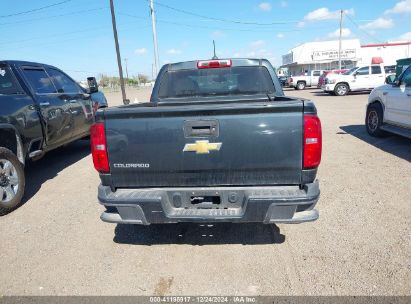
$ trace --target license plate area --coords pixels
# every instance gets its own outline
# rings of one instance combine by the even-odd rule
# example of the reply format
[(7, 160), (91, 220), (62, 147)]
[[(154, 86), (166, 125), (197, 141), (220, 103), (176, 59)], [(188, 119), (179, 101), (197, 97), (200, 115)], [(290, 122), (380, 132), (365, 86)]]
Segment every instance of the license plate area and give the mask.
[(191, 196), (190, 199), (191, 205), (201, 205), (205, 206), (220, 205), (221, 203), (221, 198), (220, 196), (212, 195), (206, 195), (204, 196)]
[(173, 191), (168, 193), (168, 200), (171, 208), (174, 209), (232, 209), (242, 209), (244, 202), (244, 192), (240, 190), (232, 191), (212, 191), (200, 190), (198, 191)]

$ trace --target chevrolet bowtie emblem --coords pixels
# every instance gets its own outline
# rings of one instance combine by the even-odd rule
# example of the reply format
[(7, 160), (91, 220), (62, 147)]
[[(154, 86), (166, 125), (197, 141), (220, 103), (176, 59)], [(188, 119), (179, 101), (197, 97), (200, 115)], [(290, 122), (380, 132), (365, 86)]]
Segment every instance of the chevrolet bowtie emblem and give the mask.
[(212, 151), (219, 151), (222, 145), (222, 143), (211, 143), (207, 140), (197, 140), (195, 143), (191, 144), (186, 144), (184, 147), (183, 151), (186, 152), (196, 152), (196, 154), (209, 154), (211, 150)]

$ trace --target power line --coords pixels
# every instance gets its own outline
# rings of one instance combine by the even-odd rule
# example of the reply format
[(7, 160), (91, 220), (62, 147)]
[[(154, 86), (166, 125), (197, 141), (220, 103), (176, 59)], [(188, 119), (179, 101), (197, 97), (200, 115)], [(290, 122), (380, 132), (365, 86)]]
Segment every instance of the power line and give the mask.
[[(209, 29), (214, 30), (234, 31), (247, 32), (255, 32), (259, 33), (264, 32), (271, 33), (276, 30), (283, 32), (281, 33), (294, 32), (299, 32), (309, 30), (316, 30), (325, 29), (327, 28), (321, 27), (315, 27), (300, 29), (285, 30), (281, 29), (263, 29), (265, 30), (259, 29), (234, 28), (216, 27), (207, 26), (191, 24), (175, 22), (167, 20), (161, 19), (157, 19), (156, 17), (156, 22), (159, 23), (169, 24), (191, 28)], [(138, 16), (119, 12), (118, 14), (133, 18), (144, 20), (148, 20), (148, 18), (146, 17)]]
[(58, 17), (66, 16), (75, 14), (86, 13), (99, 10), (107, 9), (109, 7), (101, 7), (97, 8), (85, 10), (74, 11), (72, 12), (62, 14), (47, 16), (48, 17), (43, 17), (28, 19), (20, 20), (12, 22), (2, 23), (0, 23), (0, 27), (2, 25), (7, 25), (23, 23), (25, 24), (34, 21), (42, 21)]
[(12, 41), (5, 41), (6, 44), (25, 43), (24, 42), (41, 39), (48, 38), (56, 37), (60, 37), (77, 33), (89, 32), (92, 31), (100, 30), (102, 29), (101, 25), (100, 27), (89, 28), (85, 29), (67, 32), (60, 33), (56, 34), (42, 36), (32, 37), (27, 39)]
[(373, 41), (381, 43), (385, 43), (381, 40), (380, 40), (361, 28), (347, 13), (346, 15), (345, 15), (356, 28), (371, 39)]
[(1, 15), (0, 18), (4, 18), (16, 16), (30, 13), (42, 10), (53, 7), (61, 5), (73, 1), (71, 0), (65, 0), (57, 3), (55, 3), (45, 6), (34, 9), (19, 12), (6, 15)]
[[(241, 21), (237, 20), (232, 20), (203, 15), (192, 12), (177, 8), (161, 3), (157, 1), (154, 1), (155, 4), (159, 6), (163, 7), (185, 14), (190, 15), (201, 18), (216, 21), (231, 23), (238, 24), (249, 25), (270, 26), (268, 25), (285, 24), (297, 23), (300, 21), (280, 21), (268, 23), (250, 22)], [(149, 1), (151, 0), (147, 0), (145, 1)]]
[[(157, 1), (154, 1), (155, 4), (162, 7), (181, 13), (197, 17), (214, 21), (218, 21), (222, 22), (238, 24), (243, 25), (249, 25), (266, 26), (279, 25), (296, 24), (300, 22), (302, 20), (285, 20), (273, 22), (266, 23), (241, 21), (237, 20), (233, 20), (203, 15), (193, 12), (177, 8), (161, 3)], [(325, 18), (319, 18), (315, 20), (317, 21), (327, 21), (331, 20), (327, 17), (323, 17)], [(362, 22), (367, 22), (372, 20), (364, 19), (362, 20), (358, 20)], [(146, 2), (151, 1), (149, 0), (145, 0)]]
[[(30, 48), (42, 47), (52, 45), (56, 46), (61, 47), (61, 45), (66, 43), (70, 43), (73, 41), (77, 41), (86, 39), (90, 40), (90, 36), (88, 33), (87, 35), (83, 37), (65, 38), (62, 40), (55, 40), (53, 41), (49, 39), (46, 40), (49, 40), (45, 42), (37, 41), (34, 43), (30, 43)], [(23, 47), (19, 46), (15, 47), (15, 46), (11, 48), (3, 48), (0, 50), (5, 51), (10, 51), (20, 49)], [(122, 32), (131, 31), (135, 31), (135, 26), (128, 28), (124, 28), (118, 29)], [(101, 28), (101, 27), (97, 29), (92, 30), (94, 31), (98, 31), (102, 30), (107, 31), (107, 29), (105, 28)], [(76, 33), (78, 33), (89, 32), (88, 28), (87, 30), (76, 31)], [(143, 25), (145, 26), (140, 26), (140, 29), (147, 28), (150, 26), (148, 25)], [(96, 37), (106, 37), (107, 35), (108, 34), (103, 34), (99, 36), (93, 36)], [(123, 26), (124, 25), (131, 24), (131, 22), (127, 23), (120, 24)]]

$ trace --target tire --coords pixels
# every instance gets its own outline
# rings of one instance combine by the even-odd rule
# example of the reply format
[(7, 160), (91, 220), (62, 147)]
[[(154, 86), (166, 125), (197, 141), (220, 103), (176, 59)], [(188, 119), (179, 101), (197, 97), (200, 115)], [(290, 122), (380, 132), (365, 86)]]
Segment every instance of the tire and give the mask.
[(367, 108), (365, 122), (366, 127), (367, 131), (371, 136), (376, 137), (381, 137), (385, 135), (385, 132), (380, 129), (382, 128), (380, 128), (383, 123), (383, 111), (382, 106), (378, 103), (373, 103), (375, 104), (370, 104)]
[(301, 90), (305, 89), (306, 85), (304, 82), (298, 82), (296, 88), (297, 90)]
[(0, 215), (6, 214), (10, 212), (19, 206), (23, 197), (25, 188), (25, 176), (23, 166), (18, 159), (15, 154), (8, 149), (0, 147)]
[(349, 91), (349, 87), (348, 85), (344, 83), (340, 83), (335, 86), (334, 92), (336, 96), (343, 96), (347, 95)]

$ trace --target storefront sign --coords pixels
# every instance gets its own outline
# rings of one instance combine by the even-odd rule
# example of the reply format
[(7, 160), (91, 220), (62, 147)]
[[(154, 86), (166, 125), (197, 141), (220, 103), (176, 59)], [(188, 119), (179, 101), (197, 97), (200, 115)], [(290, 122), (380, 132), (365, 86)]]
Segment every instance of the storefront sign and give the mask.
[(292, 52), (290, 53), (289, 53), (285, 55), (282, 56), (282, 64), (284, 65), (289, 64), (293, 62), (293, 52)]
[[(312, 55), (312, 60), (315, 61), (334, 60), (338, 60), (338, 50), (328, 50), (324, 51), (314, 51)], [(356, 58), (356, 49), (345, 49), (341, 51), (341, 58), (344, 59), (352, 59)], [(284, 58), (283, 56), (283, 60), (284, 62)]]

